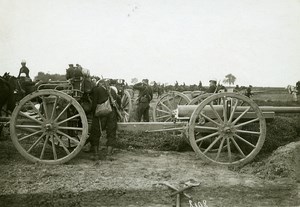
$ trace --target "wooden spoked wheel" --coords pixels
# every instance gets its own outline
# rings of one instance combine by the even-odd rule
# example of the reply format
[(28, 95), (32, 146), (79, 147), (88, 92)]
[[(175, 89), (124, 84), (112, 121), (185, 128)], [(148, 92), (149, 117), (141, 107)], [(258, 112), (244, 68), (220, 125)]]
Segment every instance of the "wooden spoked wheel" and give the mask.
[[(251, 161), (260, 150), (264, 142), (266, 134), (266, 123), (262, 113), (257, 104), (247, 97), (233, 93), (221, 93), (210, 96), (200, 103), (193, 113), (189, 122), (189, 141), (194, 151), (203, 159), (211, 162), (226, 165), (241, 165)], [(217, 100), (221, 103), (218, 105), (213, 105)], [(239, 106), (243, 102), (244, 106)]]
[(48, 164), (60, 164), (68, 161), (78, 154), (83, 146), (86, 140), (88, 132), (88, 122), (84, 111), (78, 102), (70, 96), (62, 92), (50, 89), (38, 91), (24, 97), (12, 113), (10, 128), (10, 132), (13, 143), (19, 152), (27, 159), (33, 162), (38, 162)]
[(153, 118), (154, 122), (169, 122), (174, 120), (175, 110), (176, 110), (178, 105), (187, 105), (190, 101), (190, 100), (187, 95), (184, 94), (176, 91), (173, 91), (166, 94), (165, 94), (158, 100), (153, 109)]
[(122, 110), (123, 120), (120, 121), (125, 122), (129, 122), (131, 113), (132, 113), (132, 103), (131, 96), (129, 92), (130, 91), (124, 90), (124, 93), (121, 99), (121, 106)]

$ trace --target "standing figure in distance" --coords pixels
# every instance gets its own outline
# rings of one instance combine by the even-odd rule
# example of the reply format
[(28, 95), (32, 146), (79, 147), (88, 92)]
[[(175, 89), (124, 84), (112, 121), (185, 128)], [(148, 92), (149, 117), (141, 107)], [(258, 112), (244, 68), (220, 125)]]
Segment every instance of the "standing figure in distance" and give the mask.
[(149, 122), (149, 116), (150, 102), (153, 98), (153, 92), (151, 88), (148, 84), (148, 79), (144, 79), (143, 78), (142, 83), (138, 83), (133, 86), (133, 89), (139, 90), (138, 104), (137, 111), (137, 121), (140, 122), (142, 121), (142, 117), (144, 122)]
[(209, 83), (209, 87), (206, 92), (209, 93), (216, 93), (217, 89), (217, 81), (215, 80), (210, 80)]
[(22, 66), (19, 71), (18, 79), (19, 77), (20, 79), (21, 74), (25, 74), (27, 79), (28, 77), (30, 80), (29, 71), (29, 70), (26, 66), (26, 61), (24, 60), (22, 60), (21, 64)]
[(69, 64), (69, 68), (67, 69), (66, 70), (66, 79), (68, 80), (74, 77), (74, 71), (75, 69), (73, 64)]
[(249, 98), (253, 95), (252, 90), (252, 85), (249, 85), (246, 90), (245, 92), (245, 96), (249, 97)]

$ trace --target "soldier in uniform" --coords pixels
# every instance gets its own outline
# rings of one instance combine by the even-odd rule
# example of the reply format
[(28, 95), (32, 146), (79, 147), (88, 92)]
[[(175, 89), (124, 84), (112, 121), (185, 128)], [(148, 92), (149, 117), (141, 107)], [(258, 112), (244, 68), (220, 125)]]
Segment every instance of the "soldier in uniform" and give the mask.
[[(101, 80), (99, 80), (94, 88), (93, 87), (92, 94), (92, 108), (91, 110), (93, 114), (90, 136), (89, 135), (89, 140), (91, 144), (91, 149), (93, 152), (92, 159), (95, 160), (99, 159), (99, 140), (101, 136), (103, 130), (106, 130), (107, 140), (107, 155), (109, 159), (112, 154), (115, 145), (116, 141), (117, 119), (117, 114), (116, 110), (112, 105), (112, 111), (109, 115), (101, 117), (98, 117), (94, 116), (97, 105), (98, 104), (104, 103), (109, 98), (109, 94), (106, 88), (101, 84)], [(110, 93), (113, 99), (117, 101), (117, 103), (120, 103), (120, 99), (117, 95), (114, 90), (110, 90)]]
[(27, 79), (28, 77), (30, 80), (29, 71), (29, 70), (26, 66), (26, 61), (24, 60), (22, 60), (21, 64), (22, 66), (19, 71), (18, 79), (19, 78), (21, 77), (21, 74), (25, 74)]
[(73, 64), (69, 64), (69, 68), (67, 69), (66, 70), (66, 79), (68, 80), (74, 77), (74, 71), (75, 69)]
[(209, 93), (216, 93), (217, 87), (217, 81), (215, 80), (210, 80), (209, 83), (209, 87), (206, 92)]
[(252, 85), (249, 85), (246, 90), (245, 92), (245, 96), (249, 97), (249, 98), (253, 95), (252, 90)]
[(34, 91), (34, 82), (33, 84), (32, 80), (29, 75), (29, 70), (26, 66), (26, 61), (24, 60), (22, 60), (21, 64), (22, 66), (19, 71), (19, 74), (17, 78), (19, 79), (19, 82), (21, 86), (21, 96), (24, 96)]
[(300, 95), (300, 81), (296, 82), (296, 85), (297, 95)]
[(153, 92), (151, 88), (148, 84), (148, 79), (143, 79), (141, 83), (138, 83), (133, 86), (134, 89), (139, 90), (138, 104), (137, 111), (137, 121), (139, 122), (143, 119), (144, 122), (149, 122), (149, 116), (150, 102), (153, 98)]

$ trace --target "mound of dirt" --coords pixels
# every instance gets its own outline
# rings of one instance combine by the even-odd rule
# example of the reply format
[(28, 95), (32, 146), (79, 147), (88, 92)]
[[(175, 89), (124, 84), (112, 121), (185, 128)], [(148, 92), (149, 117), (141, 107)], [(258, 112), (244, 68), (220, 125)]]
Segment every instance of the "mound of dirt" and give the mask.
[(297, 142), (293, 142), (281, 147), (276, 150), (267, 158), (260, 162), (254, 162), (248, 165), (241, 169), (241, 172), (249, 172), (257, 175), (258, 177), (268, 179), (287, 178), (295, 180), (300, 183), (300, 141)]

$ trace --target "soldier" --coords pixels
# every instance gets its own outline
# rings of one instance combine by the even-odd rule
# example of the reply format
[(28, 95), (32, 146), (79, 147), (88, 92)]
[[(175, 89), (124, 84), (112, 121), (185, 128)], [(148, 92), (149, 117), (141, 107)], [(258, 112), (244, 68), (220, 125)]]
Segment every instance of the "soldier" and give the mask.
[(149, 116), (150, 102), (153, 98), (153, 92), (151, 88), (148, 84), (148, 79), (144, 79), (143, 78), (142, 83), (138, 83), (133, 86), (133, 88), (139, 90), (138, 104), (137, 111), (137, 121), (139, 122), (143, 119), (144, 122), (149, 122)]
[(69, 64), (69, 68), (67, 69), (66, 70), (66, 79), (68, 80), (74, 77), (74, 71), (75, 69), (73, 64)]
[(83, 76), (82, 68), (81, 65), (77, 64), (76, 65), (74, 72), (74, 78), (77, 79), (81, 79)]
[[(109, 93), (105, 87), (101, 84), (101, 80), (98, 80), (96, 86), (93, 88), (92, 93), (92, 108), (91, 110), (93, 115), (89, 140), (91, 144), (91, 149), (93, 152), (92, 159), (96, 161), (99, 157), (99, 140), (101, 136), (103, 130), (106, 130), (107, 140), (107, 153), (108, 159), (111, 159), (111, 157), (116, 140), (117, 120), (117, 114), (116, 110), (112, 105), (112, 112), (106, 116), (100, 117), (98, 117), (94, 116), (97, 105), (98, 104), (104, 103), (109, 97)], [(110, 95), (111, 93), (112, 98), (118, 102), (120, 102), (120, 98), (117, 95), (114, 90), (110, 90)]]
[(209, 93), (216, 93), (217, 87), (217, 82), (214, 78), (213, 80), (210, 80), (209, 83), (209, 87), (206, 92)]
[(300, 95), (300, 82), (299, 80), (296, 84), (297, 95)]
[(28, 77), (30, 80), (29, 71), (29, 70), (26, 66), (26, 61), (24, 60), (22, 60), (21, 64), (22, 66), (19, 71), (18, 79), (19, 77), (20, 79), (21, 74), (25, 74), (27, 79)]
[(246, 90), (245, 92), (245, 96), (249, 97), (249, 98), (253, 95), (252, 90), (252, 85), (249, 85)]

